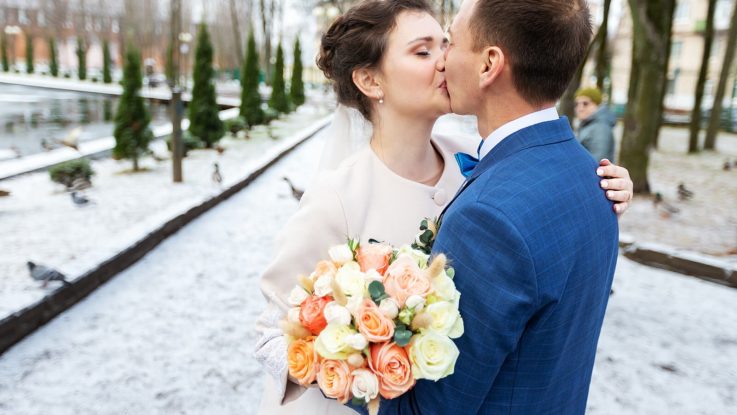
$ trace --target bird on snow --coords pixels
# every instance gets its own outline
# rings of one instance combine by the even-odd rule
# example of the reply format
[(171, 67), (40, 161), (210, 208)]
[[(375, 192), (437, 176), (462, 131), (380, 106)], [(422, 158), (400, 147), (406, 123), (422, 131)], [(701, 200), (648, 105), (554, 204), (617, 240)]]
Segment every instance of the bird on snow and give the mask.
[(81, 133), (82, 129), (81, 127), (76, 127), (70, 131), (68, 135), (61, 141), (61, 144), (79, 151), (78, 147), (79, 141), (79, 137)]
[(679, 200), (683, 201), (685, 200), (689, 200), (693, 198), (694, 194), (693, 192), (687, 189), (683, 183), (680, 183), (677, 188), (678, 192)]
[(665, 201), (661, 193), (657, 192), (653, 201), (653, 205), (659, 213), (661, 217), (665, 218), (669, 218), (673, 215), (677, 214), (681, 211), (676, 207), (671, 205)]
[(41, 143), (42, 148), (46, 151), (50, 151), (54, 149), (54, 146), (49, 141), (44, 138), (42, 138)]
[(730, 171), (732, 166), (731, 162), (728, 160), (724, 162), (723, 166), (723, 170), (726, 171)]
[(218, 185), (222, 185), (223, 179), (223, 177), (219, 169), (219, 165), (216, 161), (215, 163), (213, 163), (214, 170), (211, 177), (212, 177), (213, 182), (217, 183)]
[(78, 192), (90, 188), (92, 184), (91, 183), (90, 181), (82, 177), (78, 177), (73, 180), (71, 185), (70, 190)]
[(42, 281), (43, 283), (42, 287), (45, 288), (50, 281), (61, 281), (65, 286), (70, 284), (66, 279), (66, 278), (63, 274), (56, 270), (42, 265), (38, 265), (30, 261), (27, 261), (27, 265), (30, 273), (31, 278), (37, 281)]
[(5, 197), (10, 195), (12, 193), (9, 191), (0, 189), (0, 197)]
[(225, 147), (219, 144), (216, 144), (214, 148), (218, 154), (218, 155), (222, 155), (225, 151)]
[(72, 191), (71, 193), (71, 197), (74, 204), (78, 206), (83, 206), (88, 204), (91, 202), (88, 198), (76, 191)]
[(292, 183), (289, 178), (283, 176), (283, 180), (287, 182), (287, 183), (290, 187), (292, 194), (293, 197), (298, 201), (300, 201), (303, 195), (304, 191), (297, 188)]

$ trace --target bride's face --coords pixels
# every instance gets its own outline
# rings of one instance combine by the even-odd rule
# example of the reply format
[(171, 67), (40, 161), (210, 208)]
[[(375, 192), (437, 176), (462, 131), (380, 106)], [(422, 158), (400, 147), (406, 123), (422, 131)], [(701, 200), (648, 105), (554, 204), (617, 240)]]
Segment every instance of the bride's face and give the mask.
[(384, 94), (385, 105), (403, 114), (425, 118), (435, 118), (450, 112), (450, 100), (446, 86), (444, 73), (437, 70), (448, 42), (440, 25), (431, 15), (423, 12), (404, 12), (398, 16), (396, 26), (389, 36), (386, 51), (380, 67), (381, 88)]

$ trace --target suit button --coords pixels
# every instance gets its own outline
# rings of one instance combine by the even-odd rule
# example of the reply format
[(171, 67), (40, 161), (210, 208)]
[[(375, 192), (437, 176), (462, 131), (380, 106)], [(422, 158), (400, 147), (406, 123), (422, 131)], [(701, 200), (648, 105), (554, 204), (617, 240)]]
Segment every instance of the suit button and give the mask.
[(446, 192), (442, 189), (438, 189), (433, 196), (433, 199), (436, 205), (440, 206), (444, 206), (447, 202), (448, 200)]

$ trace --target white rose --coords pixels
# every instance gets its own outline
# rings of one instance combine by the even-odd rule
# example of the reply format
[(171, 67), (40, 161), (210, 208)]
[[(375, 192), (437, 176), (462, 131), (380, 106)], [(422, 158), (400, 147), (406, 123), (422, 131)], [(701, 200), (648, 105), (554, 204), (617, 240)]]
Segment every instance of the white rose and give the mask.
[(332, 281), (333, 277), (329, 275), (323, 275), (317, 279), (314, 285), (314, 294), (319, 297), (322, 297), (333, 293), (332, 286)]
[(352, 315), (356, 315), (358, 309), (361, 305), (363, 303), (363, 299), (365, 299), (361, 296), (350, 296), (352, 297), (348, 297), (348, 300), (346, 306), (345, 306), (349, 311)]
[(421, 251), (413, 249), (408, 245), (403, 245), (405, 246), (400, 247), (397, 254), (397, 258), (401, 255), (408, 255), (416, 261), (418, 265), (421, 269), (426, 269), (428, 265), (428, 261), (430, 256)]
[(350, 325), (352, 317), (349, 311), (344, 307), (334, 301), (327, 304), (324, 309), (323, 313), (328, 324)]
[(323, 358), (328, 359), (344, 360), (354, 351), (345, 341), (346, 337), (357, 333), (348, 326), (333, 324), (328, 324), (318, 336), (315, 340), (314, 348)]
[(336, 274), (335, 278), (337, 283), (343, 291), (343, 293), (349, 296), (363, 297), (366, 290), (366, 281), (358, 263), (354, 262), (348, 262), (341, 267)]
[(301, 324), (300, 321), (299, 317), (301, 309), (300, 307), (295, 307), (290, 309), (289, 308), (287, 315), (287, 320), (292, 323), (296, 323)]
[(364, 275), (367, 287), (371, 282), (376, 281), (383, 282), (383, 276), (376, 271), (376, 270), (372, 268), (367, 271)]
[(348, 262), (353, 261), (353, 253), (350, 248), (346, 244), (342, 244), (331, 247), (328, 252), (330, 257), (332, 261), (340, 265), (342, 265)]
[(397, 302), (391, 298), (386, 298), (381, 301), (379, 306), (379, 310), (381, 311), (383, 315), (392, 320), (397, 317), (399, 312), (399, 308)]
[(295, 286), (291, 291), (288, 299), (288, 303), (293, 306), (298, 306), (302, 304), (302, 302), (310, 296), (308, 292), (303, 288), (299, 286)]
[(453, 302), (457, 300), (458, 293), (454, 282), (451, 278), (450, 279), (444, 271), (440, 275), (432, 279), (431, 282), (432, 286), (435, 296), (443, 300)]
[(361, 333), (357, 333), (348, 336), (344, 339), (345, 343), (349, 345), (354, 349), (359, 351), (365, 349), (368, 345), (368, 341)]
[(418, 312), (422, 310), (426, 302), (425, 298), (417, 295), (413, 295), (408, 297), (404, 305), (409, 309)]
[(377, 397), (379, 392), (379, 384), (377, 376), (369, 370), (365, 369), (357, 369), (352, 372), (353, 381), (352, 379), (351, 391), (354, 398), (363, 400), (367, 403)]
[(409, 352), (409, 357), (412, 363), (412, 368), (413, 376), (417, 379), (426, 379), (436, 381), (449, 375), (453, 374), (456, 361), (459, 355), (459, 350), (451, 339), (445, 336), (432, 332), (427, 332), (413, 337)]
[[(460, 337), (463, 333), (462, 321), (457, 306), (452, 303), (444, 301), (439, 301), (428, 306), (424, 312), (432, 317), (432, 322), (427, 329), (441, 335), (448, 336), (452, 338)], [(461, 320), (460, 333), (458, 333), (458, 320)], [(450, 336), (452, 330), (454, 335), (455, 336)]]

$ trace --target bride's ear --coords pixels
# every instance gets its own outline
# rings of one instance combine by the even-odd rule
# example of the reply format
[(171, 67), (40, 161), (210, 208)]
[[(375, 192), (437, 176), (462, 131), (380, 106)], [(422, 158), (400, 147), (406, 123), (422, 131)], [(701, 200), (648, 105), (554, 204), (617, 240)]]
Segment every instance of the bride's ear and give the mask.
[(383, 98), (383, 92), (376, 75), (375, 71), (365, 68), (353, 70), (352, 79), (357, 88), (365, 95), (370, 98), (378, 100)]
[(479, 86), (482, 90), (488, 87), (502, 74), (506, 60), (504, 53), (500, 48), (496, 46), (485, 48), (481, 54), (482, 61), (480, 66), (479, 81)]

